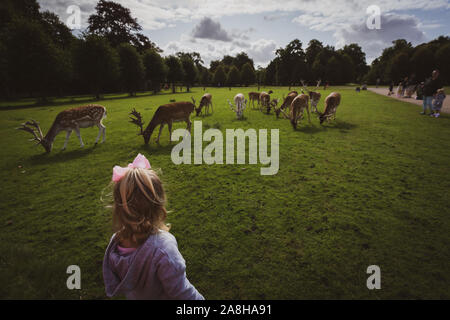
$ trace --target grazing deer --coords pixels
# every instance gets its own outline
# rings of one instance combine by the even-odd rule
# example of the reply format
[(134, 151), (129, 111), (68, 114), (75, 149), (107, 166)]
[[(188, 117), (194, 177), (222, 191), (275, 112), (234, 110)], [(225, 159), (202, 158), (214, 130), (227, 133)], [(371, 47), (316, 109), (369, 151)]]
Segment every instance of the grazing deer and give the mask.
[(297, 96), (296, 96), (292, 102), (291, 104), (289, 117), (285, 111), (280, 108), (281, 111), (285, 117), (286, 118), (290, 119), (290, 121), (294, 129), (298, 128), (297, 127), (298, 120), (302, 118), (305, 109), (307, 110), (308, 118), (309, 123), (311, 124), (310, 118), (309, 103), (309, 96), (305, 94), (301, 94)]
[(66, 131), (66, 138), (62, 150), (65, 150), (72, 131), (75, 131), (83, 148), (84, 146), (80, 133), (80, 128), (86, 128), (96, 126), (99, 128), (99, 132), (94, 144), (97, 144), (101, 135), (103, 135), (102, 143), (105, 141), (106, 127), (102, 124), (102, 120), (106, 117), (106, 108), (103, 106), (94, 104), (70, 109), (62, 111), (56, 117), (50, 129), (44, 137), (38, 122), (32, 120), (22, 124), (22, 127), (16, 128), (31, 133), (35, 137), (30, 141), (35, 141), (44, 147), (47, 153), (51, 152), (54, 140), (58, 133), (62, 131)]
[(322, 124), (324, 120), (327, 120), (328, 123), (331, 117), (336, 118), (336, 111), (339, 104), (340, 104), (341, 96), (340, 94), (336, 92), (332, 92), (325, 100), (325, 109), (323, 113), (319, 113), (320, 124)]
[(259, 106), (260, 102), (260, 93), (258, 92), (250, 92), (248, 93), (249, 97), (249, 104), (252, 103), (252, 108), (255, 108), (254, 105), (255, 100), (257, 103), (257, 107)]
[(242, 118), (244, 109), (246, 108), (247, 100), (242, 93), (235, 94), (234, 101), (236, 107), (235, 109), (231, 102), (227, 99), (228, 102), (233, 112), (234, 111), (235, 112), (238, 120)]
[(259, 99), (260, 103), (260, 109), (262, 113), (265, 107), (266, 111), (266, 113), (269, 114), (271, 110), (271, 108), (274, 108), (276, 111), (276, 107), (278, 103), (279, 99), (270, 99), (270, 93), (273, 93), (273, 91), (269, 91), (269, 93), (265, 92), (261, 92), (260, 95)]
[[(195, 108), (196, 112), (196, 116), (197, 116), (202, 112), (202, 108), (205, 107), (205, 113), (208, 114), (209, 112), (209, 108), (211, 105), (211, 113), (213, 112), (212, 97), (212, 95), (208, 93), (205, 93), (202, 97), (198, 108)], [(196, 101), (192, 96), (191, 98), (194, 104), (194, 106), (196, 105)]]
[(140, 133), (137, 135), (143, 135), (145, 144), (148, 144), (151, 136), (155, 128), (160, 124), (160, 129), (156, 142), (159, 143), (160, 136), (163, 128), (166, 123), (168, 127), (171, 138), (172, 128), (172, 123), (180, 121), (186, 121), (187, 125), (186, 129), (190, 131), (191, 127), (190, 114), (194, 111), (195, 107), (194, 103), (188, 102), (177, 102), (159, 106), (145, 130), (143, 130), (143, 119), (140, 113), (133, 109), (130, 115), (136, 118), (130, 117), (131, 121), (130, 122), (140, 127)]
[(274, 110), (277, 118), (278, 118), (281, 111), (285, 109), (290, 107), (292, 102), (297, 95), (298, 95), (297, 91), (290, 91), (286, 98), (283, 95), (283, 101), (282, 105), (278, 108), (274, 108), (276, 109)]
[[(303, 80), (301, 80), (301, 82), (303, 86), (302, 93), (304, 93), (303, 90), (304, 88), (307, 93), (308, 93), (310, 100), (311, 108), (311, 112), (319, 113), (318, 108), (317, 110), (317, 105), (321, 97), (321, 96), (320, 92), (314, 91), (309, 91)], [(317, 90), (319, 86), (321, 81), (320, 80), (317, 82), (316, 89)]]

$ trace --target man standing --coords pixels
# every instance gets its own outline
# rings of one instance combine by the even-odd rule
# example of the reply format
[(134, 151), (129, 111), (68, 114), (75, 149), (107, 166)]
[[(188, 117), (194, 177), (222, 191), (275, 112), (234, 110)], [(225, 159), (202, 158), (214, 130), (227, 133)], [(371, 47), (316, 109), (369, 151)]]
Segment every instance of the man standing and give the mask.
[(439, 75), (439, 70), (435, 70), (432, 72), (432, 76), (425, 81), (423, 89), (423, 110), (420, 114), (425, 116), (427, 108), (429, 108), (431, 114), (433, 113), (432, 108), (432, 101), (433, 97), (437, 92), (437, 90), (441, 88), (441, 85), (438, 79)]

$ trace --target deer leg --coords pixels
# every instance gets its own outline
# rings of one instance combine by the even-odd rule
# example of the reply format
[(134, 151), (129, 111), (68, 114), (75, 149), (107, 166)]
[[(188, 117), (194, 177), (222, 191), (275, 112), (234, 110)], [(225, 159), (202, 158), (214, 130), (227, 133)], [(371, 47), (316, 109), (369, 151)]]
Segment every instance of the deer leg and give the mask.
[(69, 139), (71, 134), (72, 130), (68, 130), (66, 134), (66, 137), (62, 150), (65, 150)]
[(189, 118), (189, 115), (187, 119), (186, 118), (187, 126), (186, 131), (187, 129), (190, 133), (191, 131), (191, 122)]
[(168, 122), (169, 136), (169, 141), (171, 144), (172, 129), (172, 121), (170, 121)]
[(97, 144), (99, 140), (101, 135), (102, 135), (104, 129), (102, 128), (104, 128), (102, 124), (101, 123), (97, 123), (99, 124), (97, 125), (99, 129), (99, 131), (97, 137), (95, 141), (95, 144)]
[(157, 143), (159, 143), (160, 136), (162, 132), (164, 125), (164, 123), (161, 123), (159, 132), (158, 136), (156, 140)]
[(84, 145), (84, 144), (82, 140), (79, 128), (78, 127), (76, 128), (75, 129), (76, 134), (79, 139), (80, 143), (80, 145), (83, 149)]
[(306, 108), (307, 109), (308, 121), (311, 126), (310, 112), (308, 105)]

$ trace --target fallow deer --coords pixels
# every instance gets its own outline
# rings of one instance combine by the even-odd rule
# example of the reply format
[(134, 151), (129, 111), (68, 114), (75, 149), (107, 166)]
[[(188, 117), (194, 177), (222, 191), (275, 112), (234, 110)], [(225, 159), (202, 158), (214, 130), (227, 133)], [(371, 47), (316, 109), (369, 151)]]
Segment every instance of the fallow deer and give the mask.
[(243, 112), (245, 108), (247, 103), (247, 99), (245, 99), (244, 94), (240, 93), (239, 93), (235, 95), (234, 100), (234, 101), (236, 108), (235, 108), (229, 100), (227, 100), (233, 112), (234, 111), (236, 113), (237, 119), (241, 119), (243, 115)]
[[(196, 114), (196, 116), (200, 116), (199, 115), (202, 111), (203, 107), (205, 107), (205, 113), (208, 114), (209, 112), (209, 108), (211, 105), (211, 113), (213, 112), (212, 97), (212, 95), (208, 93), (205, 93), (202, 97), (198, 108), (195, 108)], [(196, 100), (192, 97), (191, 98), (193, 102), (195, 106), (196, 104)]]
[[(320, 100), (321, 96), (320, 92), (314, 91), (309, 91), (303, 80), (301, 80), (303, 87), (308, 94), (310, 99), (311, 108), (311, 112), (319, 113), (318, 108), (317, 110), (317, 105)], [(317, 82), (316, 89), (316, 91), (319, 86), (321, 81), (320, 80)], [(302, 92), (303, 94), (303, 89)]]
[(283, 97), (283, 101), (282, 105), (278, 108), (275, 108), (275, 113), (277, 118), (278, 118), (281, 111), (287, 108), (291, 108), (290, 107), (294, 98), (298, 95), (297, 91), (292, 91), (286, 96), (288, 97)]
[(62, 131), (66, 131), (66, 138), (62, 150), (65, 150), (72, 131), (76, 131), (81, 147), (85, 147), (80, 134), (80, 128), (86, 128), (96, 126), (99, 128), (99, 132), (94, 144), (97, 144), (101, 135), (103, 135), (102, 143), (105, 141), (106, 127), (102, 124), (102, 120), (106, 117), (106, 108), (103, 106), (94, 104), (65, 110), (59, 113), (56, 117), (50, 129), (44, 137), (38, 122), (32, 120), (22, 124), (22, 127), (16, 128), (31, 133), (35, 137), (30, 141), (37, 141), (37, 143), (43, 146), (47, 153), (51, 152), (54, 140), (58, 133)]
[(133, 109), (130, 115), (136, 118), (130, 117), (131, 121), (130, 122), (140, 127), (140, 132), (137, 134), (143, 136), (145, 144), (148, 144), (151, 136), (155, 128), (160, 124), (160, 129), (156, 142), (159, 143), (160, 136), (163, 128), (166, 123), (168, 127), (171, 138), (172, 128), (172, 123), (180, 121), (186, 121), (187, 125), (186, 129), (190, 132), (191, 127), (190, 114), (194, 111), (195, 107), (194, 103), (188, 102), (177, 102), (159, 106), (145, 130), (143, 130), (143, 119), (140, 113)]
[(255, 108), (254, 103), (257, 102), (257, 106), (259, 106), (260, 102), (260, 93), (258, 92), (250, 92), (248, 93), (249, 97), (249, 104), (252, 103), (252, 108)]
[(302, 118), (305, 109), (307, 110), (309, 123), (311, 124), (310, 118), (309, 103), (308, 104), (309, 96), (305, 94), (301, 94), (297, 96), (296, 96), (292, 102), (291, 104), (289, 117), (284, 110), (281, 110), (286, 118), (290, 119), (290, 121), (294, 129), (298, 128), (297, 127), (298, 120)]
[(324, 120), (327, 120), (328, 123), (331, 117), (336, 118), (336, 111), (339, 104), (340, 104), (341, 96), (340, 94), (336, 92), (332, 92), (325, 100), (325, 109), (323, 113), (319, 113), (320, 124), (322, 124)]

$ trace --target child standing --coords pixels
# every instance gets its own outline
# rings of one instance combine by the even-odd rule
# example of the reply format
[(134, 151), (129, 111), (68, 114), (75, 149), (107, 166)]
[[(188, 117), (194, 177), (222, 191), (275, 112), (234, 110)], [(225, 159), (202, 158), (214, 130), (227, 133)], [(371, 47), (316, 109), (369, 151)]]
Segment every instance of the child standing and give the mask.
[(186, 278), (186, 268), (185, 261), (179, 251), (175, 237), (169, 233), (169, 228), (164, 224), (167, 214), (165, 203), (165, 193), (161, 182), (155, 171), (151, 170), (150, 164), (144, 156), (139, 154), (131, 164), (124, 168), (115, 165), (113, 172), (114, 189), (113, 224), (116, 232), (112, 237), (105, 253), (103, 264), (103, 275), (107, 295), (111, 297), (116, 295), (123, 294), (129, 299), (188, 299), (203, 300), (204, 298)]
[(436, 118), (440, 116), (440, 111), (442, 107), (443, 103), (444, 100), (446, 96), (443, 88), (439, 89), (438, 89), (433, 101), (433, 109), (434, 113), (430, 115), (435, 117), (437, 117)]

